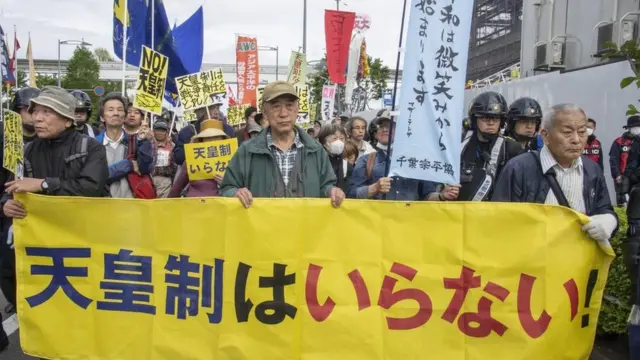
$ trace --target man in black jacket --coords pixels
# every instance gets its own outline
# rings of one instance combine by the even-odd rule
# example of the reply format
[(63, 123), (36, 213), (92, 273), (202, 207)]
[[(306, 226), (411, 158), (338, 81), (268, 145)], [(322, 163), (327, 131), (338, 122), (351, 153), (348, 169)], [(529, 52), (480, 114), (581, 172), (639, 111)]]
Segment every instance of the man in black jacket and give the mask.
[(32, 100), (28, 111), (34, 116), (37, 139), (25, 146), (24, 157), (25, 178), (21, 179), (13, 179), (5, 184), (6, 193), (0, 202), (3, 214), (9, 218), (24, 218), (26, 212), (22, 204), (11, 198), (14, 192), (30, 192), (58, 196), (73, 196), (96, 197), (108, 196), (106, 185), (108, 174), (108, 168), (104, 147), (93, 139), (80, 134), (75, 129), (75, 102), (73, 97), (62, 88), (46, 87), (38, 97)]
[[(589, 216), (591, 221), (582, 228), (592, 238), (605, 245), (615, 232), (618, 224), (610, 199), (603, 172), (600, 166), (587, 157), (582, 155), (587, 139), (587, 117), (582, 109), (572, 104), (555, 105), (543, 119), (541, 133), (546, 144), (541, 151), (522, 154), (508, 162), (501, 174), (496, 185), (492, 201), (505, 202), (520, 202), (563, 205)], [(554, 192), (554, 184), (559, 184)]]

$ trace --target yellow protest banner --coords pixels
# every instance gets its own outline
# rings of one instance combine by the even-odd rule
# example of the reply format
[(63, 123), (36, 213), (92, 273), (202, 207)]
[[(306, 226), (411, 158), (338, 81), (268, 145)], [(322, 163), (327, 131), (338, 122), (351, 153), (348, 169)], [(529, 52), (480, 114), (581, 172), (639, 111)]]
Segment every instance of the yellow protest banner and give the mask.
[(6, 109), (2, 109), (3, 115), (3, 129), (4, 133), (3, 156), (3, 167), (13, 173), (16, 178), (22, 179), (23, 177), (24, 162), (23, 151), (23, 132), (21, 116), (17, 113)]
[(288, 82), (293, 85), (302, 87), (305, 86), (306, 80), (306, 72), (307, 66), (306, 55), (300, 52), (292, 51), (290, 58), (289, 65), (289, 71), (287, 81)]
[(310, 113), (309, 118), (311, 121), (315, 121), (316, 120), (317, 106), (319, 104), (315, 103), (311, 103), (313, 104), (310, 104)]
[(229, 106), (227, 118), (227, 123), (232, 126), (236, 125), (240, 125), (241, 123), (245, 121), (244, 117), (246, 109), (251, 106), (248, 103), (243, 105), (237, 105)]
[[(563, 207), (521, 204), (366, 201), (346, 200), (338, 210), (331, 207), (328, 199), (255, 199), (251, 208), (245, 210), (237, 199), (218, 198), (141, 201), (51, 197), (19, 194), (18, 200), (26, 206), (27, 218), (15, 221), (19, 322), (22, 349), (31, 356), (61, 359), (173, 360), (178, 359), (424, 359), (588, 359), (592, 346), (611, 258), (580, 230), (587, 218)], [(107, 213), (119, 215), (100, 231), (84, 225)], [(131, 233), (131, 221), (148, 225)], [(318, 218), (331, 225), (318, 227)]]
[(175, 78), (177, 85), (180, 99), (184, 110), (193, 110), (209, 106), (214, 103), (214, 97), (222, 94), (226, 94), (226, 85), (224, 79), (223, 74), (221, 69), (213, 69), (191, 74)]
[(309, 87), (305, 85), (306, 86), (297, 86), (296, 89), (299, 99), (299, 111), (296, 123), (301, 123), (309, 121), (309, 113), (310, 109), (309, 96)]
[(134, 101), (134, 107), (160, 116), (162, 112), (162, 102), (164, 94), (165, 86), (168, 70), (168, 58), (160, 53), (153, 50), (145, 46), (142, 46), (142, 53), (136, 86), (137, 91)]
[(257, 104), (258, 112), (262, 113), (263, 109), (262, 99), (264, 90), (264, 86), (261, 86), (257, 88)]
[(238, 147), (238, 143), (235, 137), (230, 139), (199, 143), (195, 143), (185, 144), (185, 157), (187, 173), (190, 181), (199, 180), (212, 179), (218, 174), (223, 175), (231, 159), (236, 152)]

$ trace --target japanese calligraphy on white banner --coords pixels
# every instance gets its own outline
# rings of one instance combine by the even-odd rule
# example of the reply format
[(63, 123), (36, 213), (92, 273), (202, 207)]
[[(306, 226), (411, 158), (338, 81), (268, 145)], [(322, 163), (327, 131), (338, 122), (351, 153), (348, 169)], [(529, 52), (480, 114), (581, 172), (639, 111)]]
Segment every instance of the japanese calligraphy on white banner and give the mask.
[(465, 80), (473, 2), (469, 1), (441, 0), (436, 3), (422, 0), (411, 0), (408, 30), (399, 105), (399, 116), (396, 126), (389, 176), (398, 176), (449, 184), (459, 184), (460, 173), (461, 129), (462, 124)]
[(324, 85), (323, 88), (322, 93), (321, 108), (322, 120), (326, 122), (332, 120), (335, 114), (334, 105), (335, 107), (335, 101), (336, 85)]

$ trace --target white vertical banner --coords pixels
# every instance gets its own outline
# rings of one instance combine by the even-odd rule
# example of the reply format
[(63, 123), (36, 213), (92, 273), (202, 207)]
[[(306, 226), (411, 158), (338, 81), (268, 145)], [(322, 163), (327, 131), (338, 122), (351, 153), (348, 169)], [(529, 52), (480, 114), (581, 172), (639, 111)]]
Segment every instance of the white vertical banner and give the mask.
[(449, 184), (459, 184), (462, 121), (464, 110), (464, 92), (473, 1), (440, 0), (436, 3), (422, 0), (410, 0), (410, 14), (405, 49), (402, 84), (398, 106), (399, 114), (395, 129), (389, 176), (397, 176)]
[(334, 117), (335, 112), (334, 108), (335, 104), (336, 86), (335, 84), (333, 85), (323, 85), (322, 95), (321, 108), (322, 120), (325, 122), (330, 122)]
[(352, 39), (349, 50), (347, 72), (345, 90), (345, 104), (352, 104), (353, 91), (356, 85), (357, 79), (358, 70), (360, 62), (361, 48), (364, 37), (358, 33), (352, 37)]

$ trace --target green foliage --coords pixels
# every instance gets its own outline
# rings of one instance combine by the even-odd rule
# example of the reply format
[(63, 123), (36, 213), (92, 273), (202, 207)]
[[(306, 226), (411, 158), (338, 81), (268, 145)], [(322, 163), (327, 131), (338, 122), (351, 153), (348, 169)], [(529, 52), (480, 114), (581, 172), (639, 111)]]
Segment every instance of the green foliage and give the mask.
[(99, 75), (100, 69), (98, 61), (91, 51), (84, 47), (77, 47), (74, 52), (68, 63), (67, 72), (66, 76), (62, 80), (63, 87), (67, 89), (91, 89), (99, 83)]
[(94, 55), (99, 62), (115, 61), (114, 60), (114, 59), (110, 52), (107, 49), (103, 48), (96, 48), (94, 51)]
[[(605, 44), (606, 51), (603, 55), (603, 58), (608, 59), (627, 59), (632, 63), (635, 74), (635, 76), (627, 77), (621, 80), (620, 86), (624, 89), (634, 83), (636, 84), (636, 87), (640, 89), (640, 76), (638, 73), (638, 68), (640, 65), (640, 48), (638, 43), (634, 39), (626, 42), (618, 48), (618, 47), (615, 43), (609, 42)], [(640, 113), (636, 106), (630, 104), (626, 112), (627, 117)]]
[(627, 330), (627, 320), (631, 309), (629, 303), (631, 292), (631, 283), (622, 254), (622, 243), (626, 240), (627, 226), (627, 220), (624, 208), (615, 208), (619, 219), (619, 228), (617, 233), (610, 241), (616, 255), (611, 264), (604, 293), (606, 298), (603, 301), (599, 317), (598, 326), (598, 333), (603, 334), (624, 334)]
[(27, 86), (27, 78), (26, 74), (22, 69), (18, 69), (17, 74), (17, 87), (20, 88)]

